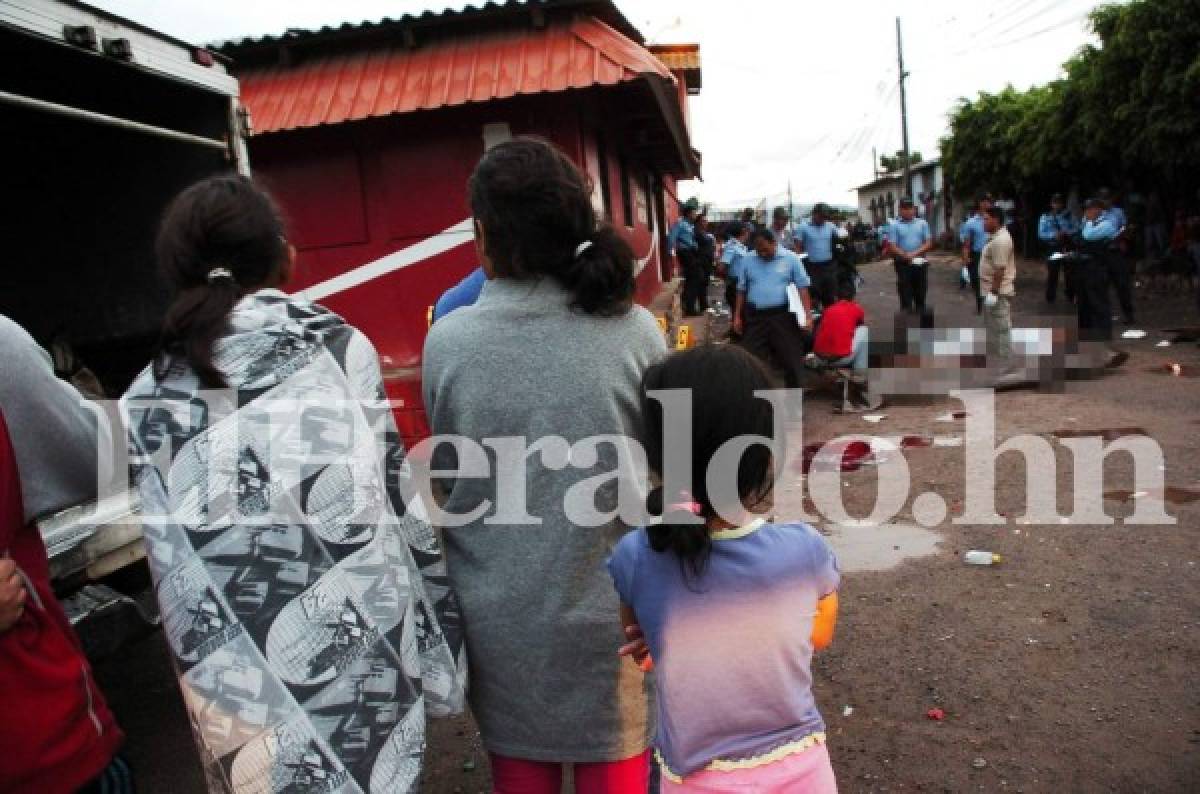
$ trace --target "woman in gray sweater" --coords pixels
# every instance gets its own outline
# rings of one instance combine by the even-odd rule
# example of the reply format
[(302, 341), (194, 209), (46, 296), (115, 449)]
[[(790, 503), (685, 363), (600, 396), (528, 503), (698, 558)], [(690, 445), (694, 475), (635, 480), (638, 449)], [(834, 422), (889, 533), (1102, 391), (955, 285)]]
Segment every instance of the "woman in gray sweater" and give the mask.
[[(444, 516), (463, 516), (443, 533), (450, 577), (461, 598), (471, 670), (471, 704), (491, 759), (496, 792), (558, 792), (563, 763), (575, 764), (575, 789), (582, 793), (645, 791), (651, 723), (642, 672), (615, 652), (623, 640), (621, 627), (612, 617), (617, 606), (603, 563), (629, 526), (617, 514), (618, 495), (641, 489), (623, 441), (578, 443), (599, 436), (634, 438), (637, 434), (638, 388), (643, 371), (666, 353), (665, 339), (650, 312), (633, 305), (634, 259), (631, 249), (612, 229), (597, 222), (586, 178), (563, 153), (544, 141), (523, 138), (495, 146), (479, 162), (468, 186), (478, 252), (488, 280), (477, 303), (445, 317), (432, 327), (424, 348), (424, 395), (433, 433), (463, 437), (487, 449), (487, 476), (460, 476), (448, 484)], [(441, 463), (453, 449), (443, 443), (434, 455), (437, 468), (454, 468)], [(513, 444), (543, 447), (513, 461)]]

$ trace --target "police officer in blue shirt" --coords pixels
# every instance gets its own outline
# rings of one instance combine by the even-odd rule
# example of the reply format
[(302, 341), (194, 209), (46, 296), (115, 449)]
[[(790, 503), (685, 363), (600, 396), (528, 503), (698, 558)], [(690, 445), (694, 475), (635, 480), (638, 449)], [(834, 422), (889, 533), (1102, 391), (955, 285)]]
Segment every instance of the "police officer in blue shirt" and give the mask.
[(736, 221), (727, 226), (727, 237), (724, 243), (720, 259), (726, 286), (726, 301), (731, 313), (736, 305), (737, 287), (737, 282), (741, 258), (750, 252), (746, 244), (750, 236), (751, 228), (744, 223)]
[(1117, 231), (1117, 236), (1111, 244), (1112, 248), (1110, 275), (1111, 286), (1116, 292), (1121, 309), (1123, 323), (1127, 325), (1135, 323), (1132, 287), (1133, 275), (1133, 264), (1130, 257), (1129, 244), (1130, 240), (1128, 219), (1123, 209), (1116, 204), (1116, 196), (1107, 188), (1100, 188), (1097, 197), (1103, 205), (1104, 215)]
[(927, 285), (927, 264), (914, 262), (923, 258), (932, 246), (932, 236), (926, 221), (916, 217), (916, 209), (912, 198), (905, 197), (900, 200), (900, 218), (892, 222), (885, 235), (885, 255), (892, 254), (897, 280), (897, 288), (902, 309), (907, 312), (925, 313)]
[(812, 290), (822, 308), (832, 305), (836, 300), (836, 264), (834, 260), (834, 251), (836, 228), (834, 224), (828, 221), (829, 207), (823, 203), (817, 203), (813, 209), (810, 221), (800, 226), (795, 233), (796, 251), (809, 254), (805, 266), (812, 283)]
[[(788, 388), (799, 388), (802, 378), (803, 360), (807, 351), (806, 332), (811, 319), (810, 280), (802, 262), (798, 256), (778, 243), (771, 229), (758, 230), (753, 240), (751, 252), (739, 260), (738, 290), (733, 330), (743, 336), (742, 343), (747, 350), (768, 364), (773, 353), (783, 371)], [(794, 285), (798, 290), (805, 314), (803, 332), (796, 315), (789, 311), (788, 285)]]
[(963, 245), (963, 261), (968, 270), (969, 278), (976, 299), (977, 313), (982, 313), (983, 298), (980, 286), (979, 267), (981, 255), (989, 237), (984, 226), (983, 217), (993, 204), (990, 194), (982, 194), (977, 200), (975, 212), (963, 225), (960, 231), (960, 240)]
[(1045, 290), (1045, 298), (1048, 303), (1055, 303), (1060, 271), (1064, 278), (1064, 293), (1068, 301), (1074, 302), (1076, 298), (1076, 289), (1073, 259), (1064, 255), (1070, 250), (1071, 242), (1080, 228), (1066, 207), (1062, 193), (1056, 193), (1052, 196), (1049, 210), (1040, 216), (1038, 228), (1038, 236), (1046, 251), (1047, 257), (1047, 280)]
[(684, 281), (682, 300), (684, 316), (697, 316), (699, 304), (705, 293), (705, 279), (694, 224), (698, 207), (690, 202), (684, 206), (682, 215), (675, 223), (668, 236), (669, 252), (675, 258)]
[(1104, 210), (1104, 202), (1096, 197), (1085, 202), (1085, 218), (1082, 226), (1080, 247), (1081, 259), (1078, 265), (1078, 285), (1079, 289), (1078, 316), (1081, 337), (1087, 341), (1108, 343), (1112, 336), (1112, 319), (1109, 295), (1109, 285), (1114, 255), (1113, 245), (1119, 234), (1119, 229)]

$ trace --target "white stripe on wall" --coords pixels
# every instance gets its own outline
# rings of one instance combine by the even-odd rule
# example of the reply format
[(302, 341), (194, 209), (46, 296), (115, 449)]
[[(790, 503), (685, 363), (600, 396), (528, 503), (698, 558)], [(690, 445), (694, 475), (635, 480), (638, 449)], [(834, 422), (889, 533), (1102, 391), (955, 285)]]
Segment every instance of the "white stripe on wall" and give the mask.
[(473, 218), (467, 218), (442, 232), (425, 239), (411, 246), (392, 253), (300, 291), (298, 296), (311, 301), (319, 301), (385, 275), (436, 256), (473, 240)]

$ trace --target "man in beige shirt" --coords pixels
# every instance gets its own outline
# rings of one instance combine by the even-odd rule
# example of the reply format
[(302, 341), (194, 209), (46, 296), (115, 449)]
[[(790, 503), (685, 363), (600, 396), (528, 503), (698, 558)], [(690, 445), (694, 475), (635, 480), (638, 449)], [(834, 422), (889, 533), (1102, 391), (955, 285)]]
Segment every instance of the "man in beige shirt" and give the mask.
[(1004, 214), (1002, 209), (992, 206), (983, 216), (984, 228), (990, 236), (981, 254), (980, 267), (980, 277), (981, 287), (984, 292), (984, 311), (987, 327), (988, 351), (996, 357), (1007, 371), (1010, 365), (1011, 351), (1011, 324), (1010, 301), (1015, 294), (1014, 286), (1016, 269), (1013, 241), (1004, 224)]

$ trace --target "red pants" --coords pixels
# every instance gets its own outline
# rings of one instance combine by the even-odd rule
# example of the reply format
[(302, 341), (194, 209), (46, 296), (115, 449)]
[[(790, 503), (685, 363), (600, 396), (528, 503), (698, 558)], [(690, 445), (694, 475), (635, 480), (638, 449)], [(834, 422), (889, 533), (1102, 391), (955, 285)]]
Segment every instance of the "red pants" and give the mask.
[[(646, 794), (649, 782), (649, 750), (634, 757), (619, 761), (574, 764), (574, 783), (576, 794)], [(530, 761), (489, 754), (492, 773), (494, 794), (559, 794), (562, 787), (563, 763)]]

